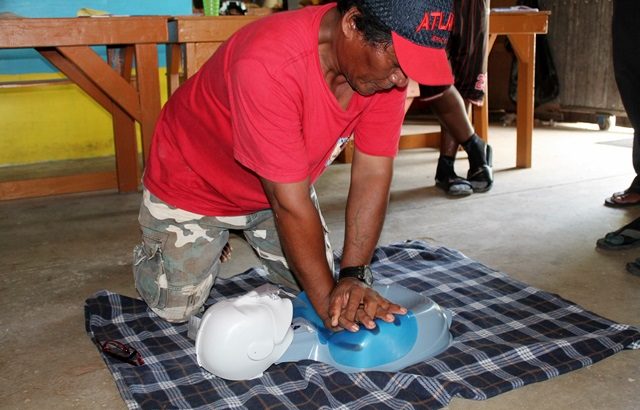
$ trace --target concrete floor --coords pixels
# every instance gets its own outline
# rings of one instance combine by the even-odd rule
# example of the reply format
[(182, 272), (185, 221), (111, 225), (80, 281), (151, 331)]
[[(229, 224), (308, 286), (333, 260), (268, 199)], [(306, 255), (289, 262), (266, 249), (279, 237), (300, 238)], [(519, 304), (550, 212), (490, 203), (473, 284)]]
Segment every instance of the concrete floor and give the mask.
[[(494, 151), (495, 187), (491, 192), (460, 199), (449, 199), (433, 186), (437, 152), (428, 148), (402, 152), (398, 157), (388, 217), (380, 244), (407, 239), (421, 239), (459, 249), (465, 254), (533, 286), (556, 293), (610, 319), (640, 326), (640, 278), (625, 273), (625, 263), (640, 255), (640, 250), (604, 253), (595, 250), (595, 239), (640, 215), (640, 207), (623, 210), (605, 208), (601, 201), (614, 191), (624, 189), (632, 178), (630, 140), (631, 130), (618, 128), (603, 133), (590, 124), (559, 124), (554, 127), (540, 125), (535, 128), (532, 169), (515, 169), (515, 129), (493, 126), (490, 131)], [(103, 192), (0, 203), (0, 259), (2, 263), (0, 294), (0, 407), (26, 409), (125, 408), (109, 372), (84, 331), (83, 301), (97, 290), (105, 289), (135, 297), (131, 271), (131, 250), (138, 239), (136, 216), (141, 195)], [(624, 351), (590, 367), (544, 382), (530, 385), (480, 403), (454, 398), (449, 409), (637, 409), (640, 401), (640, 351)], [(344, 200), (348, 183), (348, 165), (333, 165), (316, 185), (335, 247), (342, 245)], [(226, 275), (243, 271), (256, 261), (247, 247), (234, 236), (234, 260), (223, 268)], [(466, 173), (466, 158), (457, 161), (458, 173)]]

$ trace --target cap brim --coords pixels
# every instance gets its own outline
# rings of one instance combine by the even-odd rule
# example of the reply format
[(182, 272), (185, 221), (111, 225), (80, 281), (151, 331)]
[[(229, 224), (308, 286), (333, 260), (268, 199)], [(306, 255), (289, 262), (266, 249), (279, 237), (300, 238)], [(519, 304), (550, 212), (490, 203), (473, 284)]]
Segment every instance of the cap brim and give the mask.
[(448, 85), (453, 84), (454, 79), (449, 61), (446, 52), (444, 48), (440, 49), (420, 46), (398, 35), (394, 32), (392, 36), (393, 43), (396, 55), (401, 68), (407, 76), (421, 84), (428, 85)]

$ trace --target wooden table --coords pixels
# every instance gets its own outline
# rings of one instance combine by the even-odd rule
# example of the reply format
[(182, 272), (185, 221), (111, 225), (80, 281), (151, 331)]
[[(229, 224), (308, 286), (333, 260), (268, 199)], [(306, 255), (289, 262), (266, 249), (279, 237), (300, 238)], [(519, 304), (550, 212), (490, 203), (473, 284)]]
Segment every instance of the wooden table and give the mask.
[[(491, 12), (490, 17), (488, 48), (488, 54), (491, 50), (498, 35), (506, 35), (512, 46), (518, 61), (517, 103), (516, 120), (517, 133), (516, 168), (530, 168), (532, 164), (532, 142), (534, 118), (535, 64), (536, 35), (547, 33), (550, 12), (546, 11), (538, 12)], [(486, 93), (484, 103), (481, 107), (474, 107), (474, 126), (479, 134), (486, 139), (488, 138), (488, 103)]]
[[(153, 131), (161, 106), (158, 70), (157, 44), (167, 43), (168, 38), (167, 17), (157, 16), (137, 17), (69, 18), (30, 18), (0, 19), (0, 48), (34, 48), (45, 58), (103, 107), (112, 114), (116, 160), (116, 171), (14, 181), (0, 182), (0, 199), (8, 199), (104, 189), (116, 188), (121, 192), (137, 191), (141, 170), (139, 166), (135, 122), (139, 123), (144, 155), (147, 156)], [(107, 45), (107, 61), (103, 60), (90, 46)], [(135, 60), (135, 78), (131, 75)]]
[(217, 17), (205, 16), (176, 16), (169, 19), (169, 43), (167, 47), (167, 58), (168, 92), (170, 96), (184, 79), (191, 77), (207, 60), (225, 40), (241, 27), (262, 17), (260, 16), (221, 16)]
[[(532, 140), (534, 117), (535, 61), (535, 43), (536, 35), (547, 33), (550, 12), (546, 11), (534, 12), (497, 12), (491, 11), (490, 16), (487, 56), (490, 52), (498, 35), (506, 35), (514, 49), (518, 62), (517, 107), (517, 133), (516, 168), (530, 168), (532, 164)], [(404, 135), (400, 141), (400, 149), (407, 149), (425, 147), (439, 147), (440, 132), (418, 134)], [(473, 106), (472, 122), (477, 134), (488, 142), (488, 103), (486, 94), (482, 107)], [(353, 155), (346, 151), (344, 157), (348, 159)]]

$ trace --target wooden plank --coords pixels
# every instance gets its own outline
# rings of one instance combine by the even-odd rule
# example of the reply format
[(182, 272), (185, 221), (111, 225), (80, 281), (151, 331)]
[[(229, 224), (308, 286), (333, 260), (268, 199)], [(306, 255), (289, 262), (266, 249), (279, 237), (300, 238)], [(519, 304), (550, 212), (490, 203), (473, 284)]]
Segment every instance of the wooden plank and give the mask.
[(490, 13), (490, 18), (489, 29), (491, 34), (508, 34), (512, 33), (527, 34), (543, 34), (548, 32), (548, 19), (550, 12), (544, 11), (527, 13), (523, 12), (515, 12), (511, 13), (505, 12), (494, 12)]
[(107, 46), (107, 61), (110, 67), (118, 73), (127, 83), (131, 83), (135, 48), (132, 46)]
[[(440, 132), (438, 131), (431, 132), (401, 135), (399, 143), (399, 150), (421, 148), (439, 148), (440, 144)], [(336, 163), (352, 163), (355, 147), (352, 139), (347, 144), (343, 150), (336, 159)]]
[(473, 105), (472, 108), (472, 114), (471, 116), (473, 127), (477, 135), (486, 142), (489, 142), (489, 138), (488, 103), (488, 97), (486, 93), (483, 98), (483, 103), (481, 106)]
[(0, 182), (0, 200), (7, 200), (63, 194), (98, 190), (113, 189), (117, 188), (117, 178), (115, 172), (98, 172), (84, 174), (65, 176)]
[(27, 80), (5, 81), (0, 81), (0, 88), (17, 88), (38, 86), (49, 85), (64, 85), (73, 84), (73, 82), (67, 79), (63, 78), (57, 79), (45, 79)]
[(166, 45), (166, 57), (167, 62), (166, 64), (167, 70), (166, 72), (167, 78), (168, 96), (172, 95), (179, 86), (181, 78), (180, 70), (182, 65), (182, 50), (180, 44), (172, 43)]
[(189, 42), (223, 42), (240, 28), (254, 21), (258, 20), (262, 16), (226, 16), (218, 17), (196, 16), (181, 16), (171, 20), (169, 26), (170, 30), (169, 37), (169, 41), (182, 43)]
[[(59, 47), (60, 52), (74, 64), (102, 90), (107, 95), (120, 106), (137, 121), (141, 121), (142, 117), (139, 101), (138, 94), (132, 85), (123, 78), (114, 70), (96, 53), (89, 46), (73, 46), (71, 47)], [(157, 55), (155, 58), (157, 68)], [(155, 51), (155, 45), (152, 46)]]
[(45, 48), (38, 48), (37, 51), (59, 70), (71, 80), (99, 104), (107, 111), (111, 111), (112, 103), (110, 99), (81, 71), (76, 66), (71, 63), (55, 49)]
[(530, 168), (532, 165), (532, 140), (534, 117), (535, 64), (535, 36), (518, 34), (510, 34), (509, 38), (518, 57), (517, 108), (517, 133), (516, 166), (519, 168)]
[(426, 147), (431, 148), (438, 148), (440, 145), (440, 139), (441, 135), (439, 131), (424, 133), (405, 135), (401, 136), (399, 144), (399, 149), (401, 150), (405, 149), (424, 148)]
[[(110, 100), (113, 128), (115, 153), (116, 159), (116, 168), (119, 192), (136, 192), (139, 182), (138, 167), (138, 148), (135, 123), (134, 119), (129, 115), (118, 105)], [(110, 48), (113, 46), (109, 46), (108, 51), (108, 62), (111, 67), (118, 72), (121, 77), (130, 83), (133, 64), (134, 50), (133, 46)]]
[(188, 78), (197, 72), (201, 66), (205, 64), (208, 60), (215, 52), (222, 43), (223, 42), (206, 42), (202, 43), (195, 43), (193, 46), (193, 53), (194, 59), (186, 61), (187, 69), (187, 78)]
[(137, 191), (139, 181), (137, 139), (135, 124), (132, 118), (125, 113), (119, 106), (114, 103), (111, 110), (113, 121), (114, 145), (116, 160), (116, 168), (118, 184), (118, 190), (121, 192), (133, 192)]
[(184, 44), (185, 60), (184, 58), (185, 68), (184, 66), (185, 79), (189, 78), (195, 74), (200, 68), (206, 62), (222, 43), (223, 42), (197, 42), (193, 43), (188, 43)]
[(160, 112), (161, 108), (160, 85), (157, 67), (158, 63), (156, 46), (152, 44), (135, 44), (137, 78), (141, 118), (139, 119), (140, 125), (143, 149), (143, 156), (145, 164), (150, 151), (150, 146), (156, 122)]
[(170, 19), (168, 23), (169, 39), (169, 44), (167, 48), (167, 70), (169, 95), (173, 93), (178, 87), (181, 79), (179, 70), (180, 63), (184, 62), (184, 79), (188, 78), (195, 74), (224, 41), (225, 41), (240, 28), (262, 17), (263, 16), (224, 16), (220, 17), (206, 16), (178, 16)]
[(167, 16), (145, 16), (141, 17), (68, 18), (28, 18), (0, 19), (0, 48), (23, 48), (57, 46), (96, 45), (158, 43), (166, 43), (168, 39)]
[(353, 140), (349, 140), (343, 150), (340, 153), (336, 159), (336, 163), (351, 163), (353, 160), (354, 153), (355, 149)]

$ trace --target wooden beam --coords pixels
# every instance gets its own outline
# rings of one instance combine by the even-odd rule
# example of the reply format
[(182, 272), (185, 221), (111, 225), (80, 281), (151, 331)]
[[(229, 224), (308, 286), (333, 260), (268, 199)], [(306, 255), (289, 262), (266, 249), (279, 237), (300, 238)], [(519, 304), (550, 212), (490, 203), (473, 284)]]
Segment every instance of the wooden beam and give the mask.
[(45, 43), (60, 46), (91, 45), (155, 43), (166, 43), (168, 38), (167, 16), (149, 16), (139, 17), (76, 18), (24, 18), (0, 19), (0, 48), (28, 48), (41, 46)]
[(195, 16), (181, 16), (170, 21), (169, 26), (169, 42), (187, 43), (190, 42), (221, 42), (227, 39), (241, 27), (254, 21), (258, 20), (262, 16), (227, 16), (217, 17)]
[[(138, 121), (141, 121), (142, 115), (138, 98), (138, 94), (132, 85), (119, 75), (119, 73), (111, 68), (104, 60), (88, 46), (73, 46), (71, 47), (59, 47), (60, 52), (74, 64), (88, 77), (106, 94), (126, 111), (130, 115)], [(157, 65), (157, 55), (155, 59)], [(153, 47), (155, 51), (155, 45)]]
[(19, 180), (0, 182), (0, 200), (10, 200), (14, 199), (45, 196), (80, 192), (110, 189), (116, 189), (118, 186), (115, 172), (98, 172), (83, 174), (66, 176)]

